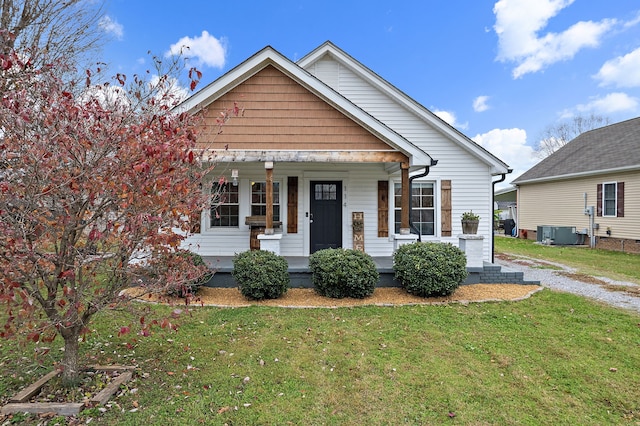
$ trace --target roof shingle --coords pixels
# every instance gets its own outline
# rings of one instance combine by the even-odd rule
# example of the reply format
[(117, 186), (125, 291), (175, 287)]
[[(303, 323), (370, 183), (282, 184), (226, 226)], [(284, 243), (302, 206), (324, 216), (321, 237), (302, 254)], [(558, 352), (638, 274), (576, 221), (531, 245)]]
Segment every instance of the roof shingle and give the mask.
[(640, 167), (640, 117), (609, 125), (583, 133), (541, 161), (516, 179), (511, 183), (520, 184), (535, 180), (568, 177), (572, 175), (595, 173), (612, 169)]

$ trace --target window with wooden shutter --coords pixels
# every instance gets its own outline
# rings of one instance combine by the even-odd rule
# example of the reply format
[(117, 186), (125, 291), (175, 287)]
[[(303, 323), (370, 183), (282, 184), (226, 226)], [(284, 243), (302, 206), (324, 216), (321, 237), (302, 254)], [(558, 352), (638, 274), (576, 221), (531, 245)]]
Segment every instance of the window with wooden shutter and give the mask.
[(442, 236), (452, 236), (452, 214), (451, 191), (451, 180), (441, 180), (441, 232)]
[(389, 185), (387, 181), (378, 181), (378, 237), (388, 237), (388, 217), (389, 203), (388, 192)]
[(298, 176), (289, 176), (287, 183), (287, 233), (297, 233), (298, 227)]
[(624, 217), (624, 182), (606, 182), (601, 184), (597, 184), (597, 216), (614, 217)]

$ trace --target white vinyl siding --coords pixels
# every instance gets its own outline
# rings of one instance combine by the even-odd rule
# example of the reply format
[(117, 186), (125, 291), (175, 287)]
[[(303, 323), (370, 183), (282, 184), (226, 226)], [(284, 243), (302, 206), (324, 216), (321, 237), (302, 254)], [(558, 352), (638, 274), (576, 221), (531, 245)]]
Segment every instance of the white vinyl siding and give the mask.
[[(388, 95), (357, 75), (345, 66), (325, 57), (314, 64), (308, 70), (364, 110), (398, 133), (438, 161), (437, 165), (431, 168), (426, 180), (452, 180), (452, 230), (451, 237), (439, 237), (440, 241), (458, 244), (458, 235), (462, 234), (461, 217), (463, 212), (472, 210), (481, 216), (478, 233), (485, 236), (484, 243), (484, 258), (489, 260), (493, 230), (492, 179), (488, 165), (449, 137), (427, 123), (423, 119), (396, 102)], [(418, 173), (425, 169), (416, 169), (413, 173)], [(436, 193), (440, 190), (438, 186)]]

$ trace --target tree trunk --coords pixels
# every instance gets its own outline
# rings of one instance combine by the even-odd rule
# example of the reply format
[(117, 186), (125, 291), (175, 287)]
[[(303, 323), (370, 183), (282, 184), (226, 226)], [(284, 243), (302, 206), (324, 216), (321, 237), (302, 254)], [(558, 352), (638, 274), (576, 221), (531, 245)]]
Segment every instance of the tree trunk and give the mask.
[(64, 354), (61, 365), (63, 369), (62, 374), (62, 381), (65, 386), (71, 386), (77, 384), (80, 379), (80, 372), (78, 362), (79, 355), (78, 351), (79, 347), (78, 338), (78, 333), (71, 331), (64, 337), (65, 346), (64, 344)]

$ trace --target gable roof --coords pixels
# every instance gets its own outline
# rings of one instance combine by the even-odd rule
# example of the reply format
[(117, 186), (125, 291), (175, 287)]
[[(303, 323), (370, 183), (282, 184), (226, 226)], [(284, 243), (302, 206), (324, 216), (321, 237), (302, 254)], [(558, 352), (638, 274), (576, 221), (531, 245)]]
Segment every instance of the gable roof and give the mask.
[(416, 115), (450, 140), (482, 161), (490, 166), (493, 175), (504, 174), (512, 172), (508, 165), (496, 157), (484, 148), (450, 125), (422, 105), (339, 48), (331, 42), (327, 41), (297, 62), (300, 67), (307, 68), (328, 54), (334, 59), (376, 88), (389, 96), (395, 101)]
[(362, 126), (378, 138), (409, 157), (410, 165), (431, 165), (433, 160), (427, 153), (363, 110), (298, 65), (292, 62), (269, 45), (193, 95), (176, 107), (177, 110), (188, 111), (196, 111), (208, 105), (227, 92), (270, 65), (274, 67)]
[(640, 170), (640, 117), (632, 119), (582, 133), (577, 137), (541, 161), (512, 182), (516, 184), (530, 183), (542, 181), (557, 180), (583, 176), (633, 170)]

